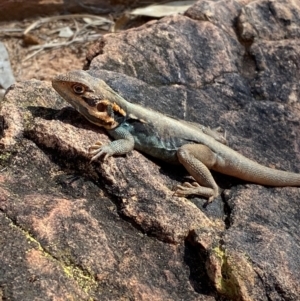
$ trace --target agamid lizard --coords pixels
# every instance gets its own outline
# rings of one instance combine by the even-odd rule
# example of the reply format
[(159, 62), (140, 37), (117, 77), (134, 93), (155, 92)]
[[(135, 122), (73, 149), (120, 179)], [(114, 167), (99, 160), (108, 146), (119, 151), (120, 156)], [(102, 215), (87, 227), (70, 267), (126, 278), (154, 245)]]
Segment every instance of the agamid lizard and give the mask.
[(205, 197), (211, 202), (219, 193), (219, 189), (209, 169), (250, 182), (268, 186), (300, 186), (300, 174), (273, 169), (261, 165), (245, 157), (227, 146), (221, 134), (208, 128), (164, 115), (151, 109), (132, 103), (126, 100), (113, 90), (103, 81), (90, 75), (86, 71), (79, 70), (55, 77), (51, 84), (57, 92), (90, 122), (106, 129), (109, 135), (116, 139), (105, 146), (98, 142), (90, 148), (93, 161), (102, 156), (104, 160), (110, 156), (126, 154), (134, 148), (149, 155), (169, 162), (182, 164), (196, 181), (192, 184), (187, 183), (177, 186), (175, 194), (179, 196), (198, 195)]

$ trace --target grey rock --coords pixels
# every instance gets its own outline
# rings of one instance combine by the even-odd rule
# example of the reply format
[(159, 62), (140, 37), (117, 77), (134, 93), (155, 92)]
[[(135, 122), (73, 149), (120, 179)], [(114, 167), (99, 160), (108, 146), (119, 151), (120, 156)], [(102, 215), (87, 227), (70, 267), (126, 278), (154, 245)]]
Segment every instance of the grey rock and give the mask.
[(15, 82), (15, 78), (14, 78), (10, 63), (9, 56), (7, 52), (6, 48), (4, 44), (0, 42), (0, 88), (2, 88), (6, 89), (10, 86)]

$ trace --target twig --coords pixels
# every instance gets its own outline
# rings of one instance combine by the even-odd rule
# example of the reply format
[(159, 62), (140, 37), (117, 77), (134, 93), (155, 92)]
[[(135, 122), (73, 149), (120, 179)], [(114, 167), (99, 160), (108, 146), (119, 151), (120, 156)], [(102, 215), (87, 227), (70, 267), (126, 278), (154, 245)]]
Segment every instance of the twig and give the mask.
[(73, 19), (76, 29), (76, 30), (73, 36), (72, 40), (76, 39), (76, 38), (78, 35), (80, 31), (79, 25), (78, 24), (75, 19)]
[(24, 62), (33, 57), (37, 54), (43, 50), (43, 48), (41, 48), (37, 50), (24, 58), (23, 61)]
[(97, 39), (103, 35), (101, 34), (94, 34), (96, 35), (92, 35), (88, 36), (85, 38), (78, 37), (69, 41), (56, 43), (48, 43), (41, 45), (37, 45), (30, 47), (30, 50), (43, 49), (56, 47), (63, 46), (67, 46), (75, 42), (79, 42), (90, 41)]
[(113, 24), (114, 22), (110, 20), (103, 17), (87, 14), (72, 14), (68, 15), (65, 15), (55, 16), (44, 18), (41, 19), (33, 23), (24, 30), (23, 34), (25, 35), (27, 34), (36, 27), (44, 23), (46, 23), (51, 22), (55, 20), (81, 18), (88, 18), (95, 19), (100, 21), (100, 20), (105, 23)]
[(95, 35), (91, 35), (84, 38), (80, 38), (80, 37), (73, 39), (70, 41), (63, 42), (57, 43), (49, 43), (41, 45), (38, 45), (30, 47), (30, 50), (36, 50), (35, 52), (27, 56), (23, 61), (25, 61), (31, 58), (43, 50), (49, 48), (59, 47), (63, 46), (67, 46), (73, 43), (78, 42), (90, 41), (95, 40), (102, 36), (102, 34), (93, 34)]
[[(73, 19), (76, 29), (75, 33), (70, 41), (54, 43), (46, 43), (42, 45), (36, 45), (29, 48), (29, 50), (37, 50), (34, 52), (27, 56), (23, 61), (26, 61), (45, 49), (57, 47), (67, 46), (75, 42), (93, 41), (97, 39), (103, 35), (100, 34), (88, 35), (84, 37), (78, 37), (86, 27), (96, 25), (107, 23), (108, 24), (113, 24), (114, 22), (110, 20), (103, 17), (87, 14), (71, 14), (69, 15), (53, 16), (51, 17), (43, 18), (33, 23), (29, 26), (23, 31), (23, 36), (29, 35), (28, 33), (42, 24), (55, 21), (55, 20), (68, 19)], [(83, 28), (80, 28), (78, 23), (75, 19), (78, 18), (88, 18), (96, 20), (94, 23), (84, 25)]]

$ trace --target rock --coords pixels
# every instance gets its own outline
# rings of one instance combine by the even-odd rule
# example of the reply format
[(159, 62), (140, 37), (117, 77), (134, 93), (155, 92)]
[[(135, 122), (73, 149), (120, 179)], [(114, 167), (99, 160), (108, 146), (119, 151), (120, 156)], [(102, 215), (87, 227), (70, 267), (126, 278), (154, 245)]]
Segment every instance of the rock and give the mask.
[(8, 54), (6, 48), (4, 44), (0, 42), (0, 101), (3, 99), (5, 92), (6, 89), (15, 82), (15, 81), (11, 67)]
[[(203, 198), (184, 199), (173, 196), (172, 188), (183, 181), (186, 174), (183, 168), (171, 166), (147, 157), (135, 151), (124, 156), (111, 158), (105, 163), (98, 161), (90, 164), (86, 148), (98, 140), (108, 143), (109, 139), (102, 130), (90, 124), (73, 109), (61, 109), (65, 105), (46, 82), (30, 81), (16, 84), (9, 90), (1, 107), (1, 131), (0, 226), (4, 236), (0, 238), (1, 259), (0, 283), (2, 298), (17, 300), (22, 293), (22, 300), (32, 300), (43, 295), (43, 300), (61, 299), (98, 300), (299, 300), (299, 211), (299, 188), (270, 188), (243, 182), (224, 175), (213, 174), (224, 193), (207, 207)], [(200, 1), (183, 16), (171, 16), (122, 33), (105, 35), (89, 52), (87, 66), (91, 74), (102, 78), (127, 99), (177, 117), (215, 127), (220, 126), (226, 130), (229, 146), (248, 157), (275, 168), (300, 172), (299, 138), (299, 71), (297, 65), (300, 49), (290, 27), (281, 31), (286, 31), (286, 39), (278, 41), (276, 30), (267, 34), (255, 24), (268, 24), (270, 14), (258, 14), (276, 6), (276, 15), (292, 16), (287, 11), (293, 11), (294, 27), (299, 25), (297, 8), (292, 1), (271, 2), (267, 1)], [(244, 34), (250, 27), (258, 30), (257, 35)]]
[[(62, 109), (64, 104), (46, 82), (32, 81), (15, 84), (8, 92), (2, 106), (1, 114), (3, 119), (0, 189), (0, 227), (2, 235), (0, 239), (1, 256), (0, 281), (4, 299), (33, 300), (43, 295), (43, 300), (62, 299), (87, 300), (91, 298), (98, 300), (119, 300), (133, 298), (137, 300), (214, 300), (213, 296), (199, 295), (199, 293), (215, 292), (203, 268), (197, 279), (197, 293), (190, 284), (188, 266), (198, 262), (198, 257), (192, 246), (182, 244), (191, 231), (197, 226), (217, 234), (222, 227), (199, 211), (195, 205), (184, 199), (175, 200), (167, 186), (177, 182), (160, 174), (158, 165), (135, 151), (126, 158), (112, 158), (107, 166), (99, 163), (90, 164), (86, 148), (98, 139), (108, 142), (108, 137), (99, 129), (85, 121), (78, 113), (71, 109)], [(144, 188), (138, 181), (141, 175), (149, 177), (152, 171), (151, 179), (145, 179)], [(141, 188), (145, 197), (143, 203), (135, 204), (140, 198)], [(130, 167), (122, 174), (121, 164), (127, 166), (129, 160)], [(169, 210), (169, 215), (165, 217), (165, 209)], [(152, 216), (155, 208), (158, 216)], [(19, 121), (14, 127), (13, 119)], [(153, 187), (161, 181), (160, 187)], [(182, 228), (182, 219), (186, 224)]]

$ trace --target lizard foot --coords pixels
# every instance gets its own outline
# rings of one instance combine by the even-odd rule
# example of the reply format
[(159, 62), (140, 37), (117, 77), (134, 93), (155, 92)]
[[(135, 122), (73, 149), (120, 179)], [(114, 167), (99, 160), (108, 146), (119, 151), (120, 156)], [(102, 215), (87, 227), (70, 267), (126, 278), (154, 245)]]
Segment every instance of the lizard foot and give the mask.
[(224, 144), (225, 145), (227, 145), (227, 136), (226, 129), (225, 131), (222, 127), (218, 126), (218, 127), (212, 129), (213, 131), (218, 133), (219, 134), (218, 139), (215, 139), (218, 141)]
[(196, 182), (193, 182), (192, 184), (188, 182), (185, 182), (181, 185), (179, 185), (177, 186), (174, 194), (177, 196), (183, 196), (183, 197), (191, 195), (198, 195), (203, 196), (208, 198), (208, 202), (211, 202), (217, 195), (213, 188), (205, 187), (200, 185)]
[(110, 146), (111, 145), (103, 145), (102, 142), (98, 141), (93, 145), (88, 148), (88, 153), (91, 155), (93, 155), (91, 159), (91, 162), (94, 161), (100, 157), (103, 157), (103, 160), (107, 160), (106, 159), (114, 154), (114, 152)]

